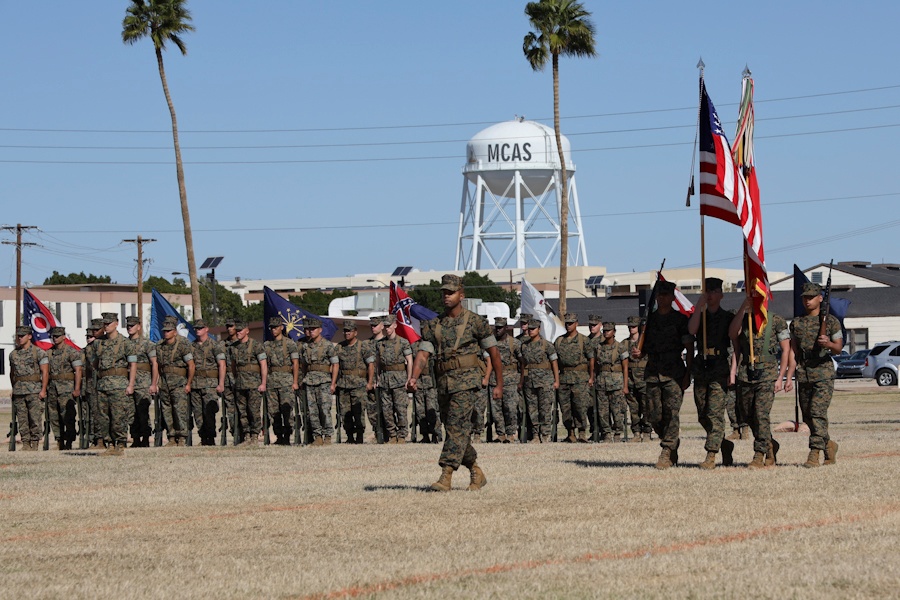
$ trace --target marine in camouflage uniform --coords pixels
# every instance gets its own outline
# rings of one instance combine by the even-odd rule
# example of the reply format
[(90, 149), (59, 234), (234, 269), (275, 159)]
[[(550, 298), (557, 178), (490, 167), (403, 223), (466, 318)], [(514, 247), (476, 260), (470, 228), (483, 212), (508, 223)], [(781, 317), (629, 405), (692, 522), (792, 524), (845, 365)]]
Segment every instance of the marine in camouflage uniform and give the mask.
[[(776, 394), (783, 390), (788, 392), (793, 390), (792, 370), (789, 366), (791, 354), (789, 328), (781, 316), (770, 311), (764, 328), (761, 332), (753, 318), (752, 351), (747, 331), (750, 326), (746, 317), (754, 302), (748, 297), (737, 312), (730, 326), (729, 334), (737, 348), (733, 367), (734, 377), (741, 392), (741, 399), (746, 402), (750, 425), (754, 438), (754, 456), (748, 467), (756, 469), (776, 464), (778, 444), (771, 434), (770, 414)], [(781, 353), (780, 366), (776, 354), (780, 347)]]
[[(599, 405), (597, 368), (595, 362), (594, 376), (591, 386), (591, 403), (587, 408), (587, 415), (589, 426), (589, 431), (592, 441), (595, 437), (599, 440), (600, 433), (596, 422), (600, 412)], [(594, 355), (596, 359), (596, 346), (603, 341), (602, 330), (602, 315), (590, 314), (588, 320), (589, 335), (587, 336), (594, 349)]]
[(142, 336), (142, 325), (137, 317), (130, 316), (125, 319), (131, 345), (130, 355), (135, 356), (135, 383), (132, 397), (135, 409), (134, 420), (131, 427), (132, 447), (149, 447), (152, 431), (149, 411), (152, 400), (152, 396), (158, 393), (158, 385), (159, 375), (156, 357), (156, 345)]
[(195, 375), (191, 385), (190, 400), (191, 408), (202, 446), (215, 446), (216, 428), (216, 415), (219, 409), (219, 394), (224, 393), (226, 360), (224, 344), (208, 337), (208, 327), (204, 320), (198, 318), (193, 325), (198, 338), (193, 343), (192, 351), (195, 367)]
[(97, 388), (96, 384), (98, 379), (97, 368), (97, 351), (105, 335), (102, 318), (91, 319), (90, 335), (86, 338), (87, 343), (83, 351), (85, 370), (87, 401), (89, 412), (89, 419), (86, 419), (86, 426), (90, 429), (87, 433), (91, 446), (96, 446), (102, 443), (103, 436), (99, 432), (98, 419)]
[(408, 340), (399, 336), (396, 332), (397, 326), (396, 316), (392, 314), (384, 316), (385, 338), (376, 344), (377, 363), (380, 376), (378, 384), (381, 389), (382, 410), (386, 426), (387, 436), (390, 444), (405, 443), (409, 427), (409, 418), (408, 413), (409, 399), (406, 389), (406, 383), (412, 374), (412, 350)]
[(43, 415), (49, 379), (49, 358), (44, 350), (40, 349), (32, 343), (32, 332), (30, 327), (20, 326), (16, 328), (16, 348), (9, 354), (10, 374), (12, 386), (12, 403), (23, 451), (38, 451), (43, 431)]
[(629, 330), (629, 337), (625, 341), (629, 356), (628, 379), (628, 393), (624, 395), (631, 418), (631, 425), (632, 437), (630, 441), (634, 443), (650, 440), (652, 428), (646, 417), (646, 385), (644, 378), (647, 360), (646, 356), (639, 359), (634, 358), (631, 352), (636, 346), (639, 340), (640, 316), (629, 316), (627, 321)]
[[(373, 432), (373, 443), (377, 440), (378, 430), (383, 437), (383, 424), (381, 414), (381, 408), (378, 399), (381, 391), (377, 391), (374, 379), (367, 387), (366, 413)], [(375, 349), (377, 342), (384, 338), (384, 327), (381, 316), (374, 316), (369, 318), (373, 337), (362, 342), (363, 346), (362, 350), (363, 354), (375, 356), (376, 351)], [(378, 375), (377, 370), (374, 375), (377, 380)]]
[(492, 397), (499, 399), (503, 396), (502, 366), (493, 333), (485, 318), (464, 308), (462, 302), (465, 297), (464, 286), (459, 275), (445, 274), (441, 281), (441, 291), (445, 312), (437, 318), (422, 323), (422, 338), (411, 377), (407, 383), (409, 389), (416, 390), (418, 379), (427, 367), (428, 356), (434, 356), (439, 404), (446, 434), (439, 463), (442, 468), (442, 475), (431, 487), (437, 491), (450, 491), (453, 472), (463, 465), (470, 470), (470, 483), (467, 490), (475, 491), (480, 489), (488, 482), (477, 463), (477, 454), (471, 442), (472, 415), (484, 376), (484, 364), (480, 357), (481, 352), (488, 350), (495, 372), (501, 372)]
[[(657, 281), (657, 310), (648, 315), (643, 346), (640, 351), (636, 345), (632, 350), (632, 358), (648, 357), (645, 375), (647, 390), (647, 417), (660, 439), (661, 452), (655, 467), (665, 469), (677, 464), (680, 441), (680, 411), (683, 400), (683, 392), (690, 384), (690, 369), (693, 358), (693, 339), (688, 330), (688, 318), (673, 308), (675, 284), (671, 282)], [(682, 359), (682, 352), (686, 352), (688, 366)]]
[(555, 392), (559, 387), (558, 358), (554, 346), (541, 337), (541, 322), (537, 319), (532, 319), (529, 323), (529, 338), (521, 344), (523, 382), (522, 386), (525, 403), (532, 426), (531, 440), (537, 432), (538, 442), (550, 441), (553, 401)]
[(313, 445), (330, 444), (334, 430), (332, 422), (332, 396), (336, 390), (339, 367), (339, 360), (335, 344), (321, 336), (322, 328), (320, 319), (308, 317), (304, 322), (307, 339), (300, 347), (300, 360), (303, 371), (303, 379), (310, 422), (314, 438)]
[(284, 319), (278, 315), (270, 318), (268, 327), (273, 339), (263, 342), (267, 357), (268, 369), (267, 392), (268, 403), (267, 407), (277, 445), (290, 445), (290, 438), (293, 431), (293, 408), (295, 395), (299, 389), (299, 349), (296, 342), (284, 335)]
[[(417, 388), (413, 395), (416, 413), (419, 417), (419, 429), (422, 436), (421, 443), (438, 443), (443, 441), (442, 428), (436, 387), (433, 375), (433, 357), (429, 355), (428, 363), (417, 382)], [(421, 339), (411, 344), (412, 353), (413, 357), (417, 356), (421, 345)]]
[[(579, 442), (587, 443), (586, 430), (588, 423), (587, 411), (592, 408), (593, 401), (591, 391), (594, 379), (594, 345), (590, 339), (577, 331), (578, 322), (576, 313), (565, 313), (564, 318), (566, 332), (555, 340), (554, 345), (558, 360), (560, 386), (557, 395), (563, 424), (568, 434), (565, 441), (570, 443)], [(576, 429), (579, 435), (576, 440)]]
[(809, 444), (810, 452), (804, 467), (811, 468), (819, 466), (820, 453), (824, 451), (825, 457), (824, 464), (835, 464), (838, 444), (830, 439), (827, 412), (833, 395), (835, 372), (830, 355), (840, 353), (843, 347), (842, 333), (839, 321), (831, 313), (825, 316), (825, 334), (820, 336), (821, 286), (814, 283), (804, 283), (802, 294), (806, 315), (794, 319), (790, 324), (791, 342), (797, 364), (796, 372), (799, 400), (803, 420), (810, 430)]
[(50, 425), (59, 450), (71, 449), (72, 443), (76, 438), (76, 422), (77, 412), (75, 399), (81, 395), (82, 383), (83, 360), (81, 352), (68, 344), (65, 327), (53, 327), (50, 332), (54, 346), (47, 352), (49, 360), (49, 373), (48, 396)]
[(239, 425), (241, 443), (254, 445), (258, 443), (258, 436), (262, 429), (261, 416), (262, 393), (267, 390), (268, 370), (268, 360), (263, 344), (249, 337), (249, 328), (246, 322), (235, 321), (237, 340), (231, 347), (231, 360), (235, 381), (235, 402), (236, 418)]
[[(500, 355), (503, 371), (504, 393), (501, 399), (491, 399), (491, 403), (494, 426), (498, 436), (498, 442), (509, 443), (517, 441), (519, 423), (517, 414), (523, 402), (520, 390), (521, 341), (512, 336), (508, 330), (506, 317), (495, 317), (494, 328), (494, 335), (497, 342), (496, 347)], [(493, 371), (491, 362), (487, 362), (487, 384), (492, 387), (496, 385), (496, 377)], [(489, 360), (489, 354), (486, 350), (482, 357)]]
[(102, 313), (106, 338), (102, 340), (97, 352), (98, 381), (97, 385), (98, 399), (98, 411), (96, 417), (100, 433), (108, 446), (108, 454), (121, 455), (124, 451), (134, 417), (134, 402), (130, 397), (134, 390), (136, 371), (136, 357), (131, 353), (132, 347), (131, 341), (118, 332), (118, 314), (110, 312)]
[[(237, 335), (234, 318), (226, 318), (225, 323), (226, 332), (222, 342), (226, 360), (225, 388), (222, 394), (222, 399), (229, 429), (235, 436), (236, 430), (234, 394), (235, 378), (231, 362), (231, 348), (237, 341)], [(240, 440), (235, 441), (237, 444)]]
[(177, 332), (177, 319), (167, 316), (162, 327), (163, 338), (157, 344), (157, 353), (158, 371), (160, 375), (159, 398), (168, 438), (166, 446), (183, 446), (188, 433), (189, 421), (189, 398), (195, 373), (195, 366), (192, 344)]
[(348, 443), (362, 444), (365, 427), (363, 416), (363, 405), (367, 396), (367, 387), (373, 382), (375, 357), (371, 344), (367, 344), (357, 339), (358, 332), (356, 322), (345, 319), (343, 326), (344, 340), (337, 345), (337, 353), (340, 367), (337, 385), (337, 413), (346, 434)]
[(725, 438), (725, 422), (726, 396), (731, 365), (728, 359), (728, 349), (730, 345), (729, 328), (735, 313), (720, 306), (723, 295), (721, 278), (705, 278), (705, 291), (700, 295), (688, 326), (689, 333), (696, 338), (696, 353), (693, 363), (694, 397), (699, 422), (706, 432), (706, 458), (699, 465), (701, 469), (714, 469), (717, 452), (722, 451), (722, 466), (731, 466), (733, 462), (732, 454), (735, 444)]
[(616, 331), (615, 324), (611, 322), (603, 322), (603, 340), (596, 343), (595, 374), (599, 404), (599, 423), (601, 430), (601, 443), (621, 442), (625, 426), (626, 396), (628, 392), (629, 348), (627, 343), (615, 341)]

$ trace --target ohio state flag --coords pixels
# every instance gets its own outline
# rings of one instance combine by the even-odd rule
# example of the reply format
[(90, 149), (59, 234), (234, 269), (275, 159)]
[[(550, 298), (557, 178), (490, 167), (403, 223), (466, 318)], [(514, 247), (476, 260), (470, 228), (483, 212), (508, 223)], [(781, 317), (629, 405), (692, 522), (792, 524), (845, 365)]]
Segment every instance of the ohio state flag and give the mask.
[[(41, 349), (49, 350), (53, 345), (49, 330), (58, 325), (55, 318), (49, 309), (27, 289), (24, 292), (24, 311), (27, 324), (32, 328), (32, 342)], [(77, 350), (82, 350), (67, 335), (66, 343)]]

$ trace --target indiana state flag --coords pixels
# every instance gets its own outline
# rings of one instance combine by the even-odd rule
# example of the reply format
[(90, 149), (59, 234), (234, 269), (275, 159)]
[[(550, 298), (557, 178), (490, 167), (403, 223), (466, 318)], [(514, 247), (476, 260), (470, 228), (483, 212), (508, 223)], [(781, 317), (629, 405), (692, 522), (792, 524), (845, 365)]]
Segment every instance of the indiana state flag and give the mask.
[(152, 292), (150, 327), (149, 335), (150, 341), (155, 343), (163, 339), (162, 328), (166, 316), (175, 316), (178, 320), (177, 330), (178, 334), (192, 342), (197, 339), (193, 326), (189, 324), (173, 306), (154, 288)]
[(318, 318), (322, 323), (322, 336), (330, 342), (337, 332), (337, 327), (331, 319), (321, 317), (303, 309), (286, 300), (267, 286), (264, 289), (264, 310), (265, 340), (273, 339), (267, 326), (271, 317), (280, 317), (284, 323), (285, 329), (285, 334), (293, 340), (298, 341), (304, 338), (303, 318)]

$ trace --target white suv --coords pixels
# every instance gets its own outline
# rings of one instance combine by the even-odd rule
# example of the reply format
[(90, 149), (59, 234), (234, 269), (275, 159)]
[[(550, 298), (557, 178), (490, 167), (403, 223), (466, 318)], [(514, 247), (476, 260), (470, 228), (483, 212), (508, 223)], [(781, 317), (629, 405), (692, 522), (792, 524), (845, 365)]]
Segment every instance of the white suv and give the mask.
[(896, 386), (898, 381), (898, 369), (900, 369), (900, 341), (890, 341), (876, 344), (867, 357), (862, 373), (862, 378), (874, 378), (879, 386)]

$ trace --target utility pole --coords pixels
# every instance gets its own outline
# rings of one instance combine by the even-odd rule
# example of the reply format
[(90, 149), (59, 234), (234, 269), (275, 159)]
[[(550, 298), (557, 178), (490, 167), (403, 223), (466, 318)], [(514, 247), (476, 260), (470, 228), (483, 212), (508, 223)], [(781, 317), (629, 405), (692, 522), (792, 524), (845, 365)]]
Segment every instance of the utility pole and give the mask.
[(156, 242), (156, 239), (147, 239), (139, 235), (134, 239), (126, 239), (122, 242), (129, 243), (135, 243), (137, 248), (137, 297), (138, 317), (142, 327), (143, 325), (143, 244), (148, 243)]
[(18, 223), (15, 227), (9, 226), (3, 226), (2, 229), (11, 232), (16, 231), (16, 242), (5, 241), (1, 242), (6, 245), (16, 245), (16, 315), (15, 319), (17, 325), (23, 324), (21, 307), (22, 299), (21, 274), (21, 267), (22, 263), (21, 254), (21, 250), (23, 246), (35, 246), (38, 244), (22, 241), (22, 232), (38, 228), (35, 226), (24, 226)]

